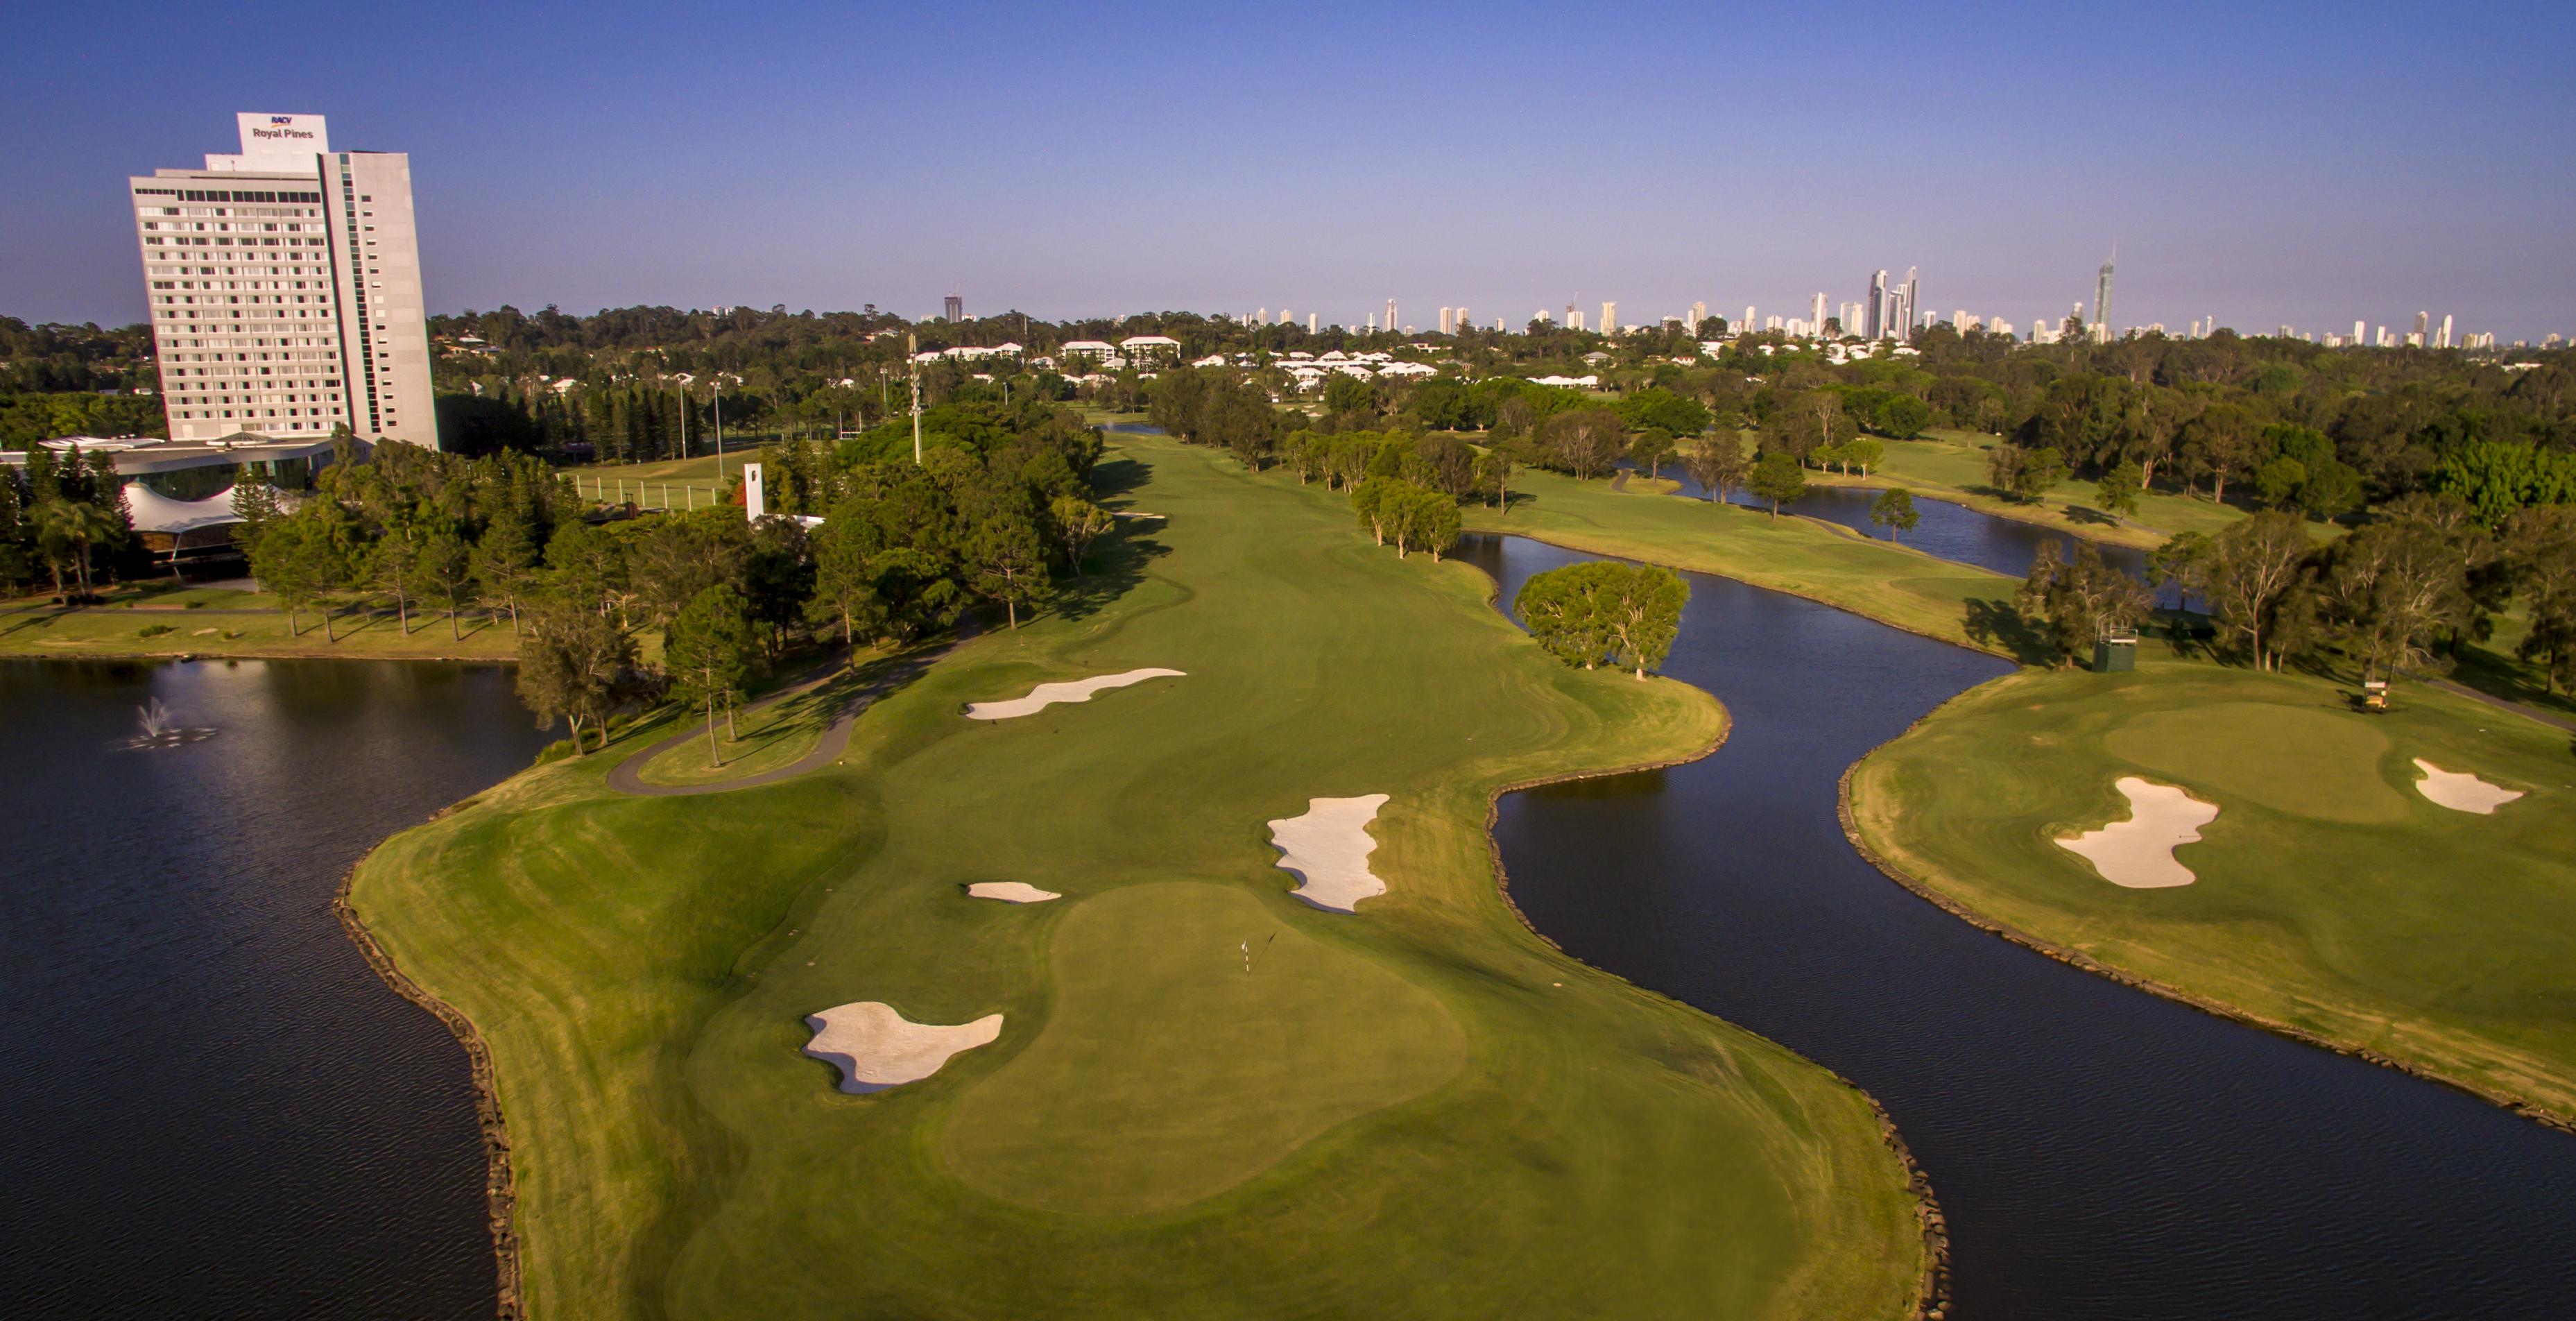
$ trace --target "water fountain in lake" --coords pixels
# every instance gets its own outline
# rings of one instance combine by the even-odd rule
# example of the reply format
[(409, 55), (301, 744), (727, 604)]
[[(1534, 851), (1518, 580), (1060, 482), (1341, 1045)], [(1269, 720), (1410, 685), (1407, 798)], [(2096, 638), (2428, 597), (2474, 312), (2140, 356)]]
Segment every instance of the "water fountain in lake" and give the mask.
[(127, 747), (136, 749), (184, 744), (212, 737), (217, 731), (210, 727), (185, 727), (180, 724), (161, 698), (152, 697), (145, 706), (138, 708), (139, 734), (127, 742)]

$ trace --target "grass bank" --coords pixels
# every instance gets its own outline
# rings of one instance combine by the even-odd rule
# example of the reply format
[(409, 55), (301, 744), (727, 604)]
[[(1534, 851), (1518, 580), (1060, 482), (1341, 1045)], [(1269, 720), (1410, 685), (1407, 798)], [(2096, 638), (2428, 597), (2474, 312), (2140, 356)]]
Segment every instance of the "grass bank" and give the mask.
[[(354, 877), (352, 905), (405, 971), (481, 1026), (513, 1146), (528, 1309), (537, 1317), (1500, 1315), (1895, 1316), (1912, 1306), (1926, 1259), (1913, 1196), (1866, 1098), (1781, 1048), (1566, 959), (1521, 925), (1497, 890), (1486, 826), (1490, 796), (1511, 782), (1692, 755), (1721, 733), (1724, 713), (1704, 692), (1556, 665), (1485, 604), (1491, 583), (1471, 568), (1371, 548), (1341, 503), (1154, 438), (1120, 438), (1103, 478), (1169, 521), (1125, 528), (1056, 613), (970, 642), (861, 716), (841, 764), (764, 788), (670, 801), (610, 793), (604, 759), (546, 765), (380, 847)], [(801, 1050), (806, 1013), (867, 998), (938, 1024), (1003, 1013), (1002, 1037), (920, 1083), (855, 1097)], [(1264, 825), (1325, 797), (1388, 792), (1371, 864), (1391, 889), (1348, 916), (1293, 900)], [(1035, 683), (1153, 665), (1188, 673), (1009, 722), (965, 721), (963, 702), (1024, 694)], [(966, 899), (965, 884), (1021, 880), (1066, 897), (1033, 907)]]
[(1982, 569), (1939, 559), (1905, 546), (1873, 540), (1824, 521), (1707, 501), (1634, 496), (1600, 481), (1586, 482), (1539, 470), (1524, 470), (1513, 478), (1514, 499), (1506, 510), (1473, 505), (1464, 509), (1468, 530), (1524, 535), (1572, 549), (1712, 573), (1822, 601), (1918, 633), (2006, 656), (2015, 655), (2011, 600), (2018, 581)]
[[(2034, 502), (2011, 501), (1994, 490), (1988, 479), (1989, 449), (1996, 439), (1965, 432), (1940, 432), (1912, 441), (1882, 440), (1884, 456), (1867, 477), (1831, 472), (1810, 472), (1811, 484), (1907, 488), (1916, 496), (1946, 500), (1981, 512), (2108, 543), (2152, 550), (2179, 532), (2196, 531), (2212, 535), (2248, 515), (2242, 508), (2162, 488), (2141, 493), (2138, 513), (2118, 518), (2094, 505), (2095, 483), (2069, 480)], [(2311, 521), (2309, 530), (2320, 542), (2332, 538), (2337, 529)]]
[(267, 594), (221, 588), (153, 589), (112, 594), (107, 604), (66, 609), (37, 598), (0, 605), (0, 655), (36, 657), (195, 656), (352, 659), (516, 659), (516, 637), (506, 615), (492, 619), (470, 612), (459, 617), (459, 636), (453, 636), (443, 612), (413, 608), (410, 632), (404, 633), (390, 601), (341, 604), (333, 619), (334, 642), (313, 610), (301, 612), (301, 631), (290, 630), (288, 615)]
[[(2445, 1079), (2576, 1123), (2576, 889), (2576, 770), (2566, 734), (2416, 684), (2403, 687), (2394, 713), (2356, 714), (2337, 685), (2316, 677), (2267, 675), (2158, 658), (2129, 675), (2027, 670), (1967, 692), (1861, 762), (1849, 779), (1848, 807), (1859, 838), (1885, 862), (1943, 901), (2050, 947), (2240, 1016)], [(2174, 855), (2198, 880), (2174, 889), (2121, 889), (2053, 841), (2128, 815), (2113, 781), (2128, 774), (2183, 787), (2221, 812)], [(2416, 791), (2416, 757), (2526, 792), (2488, 817), (2439, 808)]]

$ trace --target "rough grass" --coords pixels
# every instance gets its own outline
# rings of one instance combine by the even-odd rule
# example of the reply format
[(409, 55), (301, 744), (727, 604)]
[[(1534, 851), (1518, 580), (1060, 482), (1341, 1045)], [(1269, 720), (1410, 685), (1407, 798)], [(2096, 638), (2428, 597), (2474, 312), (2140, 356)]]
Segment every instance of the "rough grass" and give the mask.
[[(2272, 1021), (2576, 1117), (2576, 812), (2576, 765), (2565, 733), (2414, 684), (2403, 687), (2394, 713), (2361, 715), (2326, 681), (2160, 659), (2129, 675), (2026, 671), (1970, 691), (1862, 762), (1851, 780), (1851, 804), (1864, 839), (1911, 877), (2010, 928)], [(2052, 839), (2123, 814), (2113, 780), (2131, 772), (2178, 784), (2222, 811), (2176, 858), (2199, 875), (2188, 887), (2134, 891), (2106, 884)], [(2437, 808), (2416, 792), (2415, 756), (2529, 792), (2490, 818)]]
[[(779, 786), (682, 800), (630, 800), (604, 790), (605, 758), (549, 765), (383, 847), (356, 877), (354, 904), (409, 972), (480, 1023), (493, 1048), (521, 1186), (528, 1300), (533, 1316), (1895, 1316), (1907, 1308), (1922, 1259), (1910, 1195), (1864, 1098), (1781, 1048), (1564, 959), (1520, 925), (1496, 891), (1484, 821), (1493, 789), (1528, 777), (1684, 756), (1723, 727), (1717, 703), (1696, 689), (1557, 666), (1486, 605), (1492, 584), (1471, 568), (1371, 548), (1338, 501), (1159, 440), (1121, 437), (1102, 482), (1171, 518), (1123, 530), (1053, 614), (975, 640), (861, 716), (845, 763)], [(1003, 1036), (919, 1084), (853, 1097), (801, 1053), (807, 1012), (877, 998), (931, 1023), (1005, 1013)], [(1389, 791), (1371, 864), (1392, 888), (1352, 916), (1295, 902), (1262, 825), (1320, 796)], [(963, 720), (961, 703), (1025, 692), (1032, 683), (1156, 664), (1190, 675), (995, 724)], [(1025, 880), (1066, 897), (1029, 908), (964, 898), (972, 880)], [(1283, 932), (1248, 988), (1232, 986), (1249, 922)]]
[(1589, 553), (1624, 557), (1719, 575), (1808, 597), (1933, 637), (2010, 656), (2019, 644), (2015, 631), (1971, 632), (1972, 619), (2008, 617), (2017, 581), (1980, 568), (1942, 560), (1908, 547), (1865, 538), (1837, 525), (1784, 512), (1775, 521), (1768, 511), (1697, 500), (1628, 498), (1602, 481), (1585, 481), (1529, 469), (1513, 477), (1514, 499), (1506, 510), (1470, 504), (1464, 512), (1469, 530), (1519, 534)]

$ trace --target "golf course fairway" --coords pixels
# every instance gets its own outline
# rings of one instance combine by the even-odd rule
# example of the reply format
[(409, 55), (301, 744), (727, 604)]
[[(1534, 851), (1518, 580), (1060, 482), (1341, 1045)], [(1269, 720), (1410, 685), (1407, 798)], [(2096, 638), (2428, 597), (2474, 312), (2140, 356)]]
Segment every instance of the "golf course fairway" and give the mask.
[[(2576, 766), (2564, 732), (2420, 685), (2403, 685), (2393, 712), (2359, 714), (2334, 682), (2174, 659), (2143, 659), (2134, 674), (2023, 670), (1965, 693), (1859, 763), (1848, 780), (1848, 807), (1858, 838), (1888, 866), (1938, 900), (2042, 946), (2219, 1010), (2440, 1078), (2563, 1123), (2576, 1116), (2576, 801)], [(2197, 879), (2171, 888), (2134, 889), (2108, 883), (2056, 841), (2119, 819), (2130, 810), (2113, 785), (2129, 774), (2177, 786), (2220, 812), (2174, 855)], [(2526, 793), (2487, 815), (2442, 808), (2418, 791), (2417, 757)]]
[[(1506, 784), (1696, 755), (1725, 729), (1718, 702), (1685, 684), (1559, 665), (1486, 604), (1493, 584), (1474, 568), (1371, 546), (1342, 500), (1158, 438), (1117, 436), (1097, 475), (1104, 499), (1169, 516), (1121, 526), (1052, 610), (1016, 630), (992, 627), (864, 711), (837, 763), (771, 786), (686, 798), (632, 798), (605, 786), (608, 765), (668, 732), (659, 723), (590, 758), (543, 765), (378, 848), (353, 879), (350, 904), (401, 971), (471, 1020), (491, 1054), (515, 1182), (522, 1300), (531, 1317), (1904, 1317), (1914, 1309), (1927, 1261), (1916, 1196), (1868, 1098), (1783, 1048), (1566, 959), (1523, 926), (1499, 892), (1486, 826), (1490, 798)], [(810, 1057), (805, 1014), (862, 1000), (934, 1025), (1005, 1015), (1000, 1036), (916, 1082), (855, 1096)], [(1345, 914), (1299, 902), (1265, 825), (1325, 798), (1383, 793), (1370, 867), (1389, 888)], [(1027, 695), (1036, 684), (1157, 666), (1187, 673), (1004, 721), (966, 720), (965, 704)], [(974, 882), (1023, 882), (1064, 897), (1026, 906), (968, 897)]]

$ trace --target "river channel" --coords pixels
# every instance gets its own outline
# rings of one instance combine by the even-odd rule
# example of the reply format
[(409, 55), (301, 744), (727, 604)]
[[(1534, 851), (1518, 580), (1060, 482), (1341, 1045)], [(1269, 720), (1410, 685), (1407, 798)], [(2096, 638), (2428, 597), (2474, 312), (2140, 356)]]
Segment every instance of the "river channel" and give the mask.
[[(488, 1319), (495, 1307), (495, 1272), (481, 1186), (485, 1163), (464, 1053), (441, 1024), (382, 985), (344, 934), (330, 903), (343, 873), (381, 839), (525, 767), (542, 741), (503, 667), (359, 661), (141, 663), (0, 661), (0, 750), (5, 750), (8, 857), (0, 909), (0, 1309), (9, 1318), (331, 1317)], [(179, 727), (215, 730), (198, 741), (134, 748), (139, 708), (158, 698)]]
[[(2558, 1314), (2576, 1294), (2576, 1140), (2452, 1090), (2261, 1032), (2074, 970), (1969, 926), (1894, 884), (1850, 848), (1835, 808), (1843, 768), (1955, 693), (2006, 671), (2005, 663), (1801, 599), (1691, 574), (1693, 597), (1665, 672), (1717, 694), (1733, 714), (1732, 733), (1716, 755), (1684, 766), (1508, 794), (1495, 829), (1514, 897), (1534, 925), (1578, 957), (1781, 1042), (1850, 1078), (1884, 1103), (1931, 1179), (1950, 1223), (1956, 1318), (2504, 1318)], [(1506, 606), (1529, 574), (1588, 558), (1521, 538), (1473, 536), (1457, 552), (1495, 576)]]

